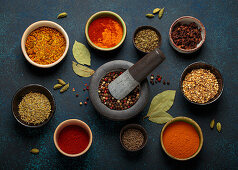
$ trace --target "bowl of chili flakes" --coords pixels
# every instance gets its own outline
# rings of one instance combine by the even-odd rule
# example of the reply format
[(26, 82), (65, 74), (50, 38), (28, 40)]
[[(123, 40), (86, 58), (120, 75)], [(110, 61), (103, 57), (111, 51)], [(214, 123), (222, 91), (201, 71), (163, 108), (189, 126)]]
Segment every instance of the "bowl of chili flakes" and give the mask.
[(27, 61), (31, 64), (37, 67), (44, 68), (49, 68), (54, 66), (63, 60), (67, 53), (69, 46), (69, 38), (67, 34), (63, 28), (55, 22), (49, 21), (43, 20), (45, 21), (39, 21), (32, 24), (26, 29), (22, 37), (21, 42), (21, 48), (24, 55)]

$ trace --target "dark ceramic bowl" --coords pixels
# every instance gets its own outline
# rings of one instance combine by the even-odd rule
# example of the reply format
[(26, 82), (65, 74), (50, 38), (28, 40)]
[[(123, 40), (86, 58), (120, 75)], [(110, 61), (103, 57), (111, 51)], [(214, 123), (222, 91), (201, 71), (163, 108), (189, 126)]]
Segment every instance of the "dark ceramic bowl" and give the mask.
[(135, 48), (139, 51), (144, 54), (148, 54), (150, 52), (145, 52), (141, 50), (136, 46), (135, 41), (135, 37), (138, 32), (144, 29), (151, 29), (155, 31), (159, 37), (159, 42), (157, 47), (155, 48), (159, 48), (161, 46), (162, 38), (160, 32), (155, 28), (151, 26), (141, 26), (139, 27), (135, 30), (135, 31), (133, 35), (133, 43)]
[[(53, 96), (50, 91), (46, 88), (40, 85), (36, 84), (31, 84), (23, 87), (16, 92), (12, 100), (12, 111), (15, 118), (19, 123), (27, 127), (34, 128), (40, 127), (46, 124), (52, 117), (55, 111), (55, 102)], [(35, 124), (30, 124), (22, 120), (19, 114), (18, 110), (18, 106), (22, 99), (26, 94), (30, 93), (31, 92), (35, 92), (43, 94), (49, 99), (51, 106), (51, 112), (48, 119), (47, 119), (43, 122), (39, 124), (33, 125)]]
[(117, 60), (106, 63), (99, 67), (93, 75), (90, 81), (89, 92), (90, 99), (93, 105), (98, 112), (109, 119), (119, 121), (130, 119), (140, 113), (145, 107), (148, 101), (149, 97), (149, 86), (147, 80), (143, 81), (140, 85), (140, 96), (138, 100), (131, 108), (124, 110), (112, 110), (102, 103), (98, 93), (98, 89), (100, 81), (107, 73), (114, 71), (126, 70), (131, 67), (133, 63), (126, 61), (120, 60)]
[[(205, 105), (210, 104), (214, 102), (221, 96), (223, 89), (224, 85), (222, 76), (218, 69), (217, 69), (213, 66), (205, 63), (203, 62), (195, 62), (186, 67), (183, 72), (180, 79), (180, 89), (184, 97), (191, 103), (199, 105)], [(206, 69), (208, 70), (216, 76), (219, 86), (218, 93), (211, 99), (208, 102), (204, 103), (197, 103), (190, 100), (185, 96), (183, 91), (182, 84), (187, 74), (191, 72), (191, 71), (195, 69), (199, 69), (201, 68)]]
[[(120, 134), (120, 140), (121, 144), (125, 150), (132, 152), (138, 151), (142, 149), (143, 149), (147, 142), (148, 138), (147, 132), (146, 131), (141, 125), (137, 124), (129, 124), (125, 126), (121, 129)], [(144, 137), (144, 140), (142, 145), (136, 150), (130, 150), (123, 144), (122, 139), (123, 133), (128, 129), (137, 129), (141, 131)]]

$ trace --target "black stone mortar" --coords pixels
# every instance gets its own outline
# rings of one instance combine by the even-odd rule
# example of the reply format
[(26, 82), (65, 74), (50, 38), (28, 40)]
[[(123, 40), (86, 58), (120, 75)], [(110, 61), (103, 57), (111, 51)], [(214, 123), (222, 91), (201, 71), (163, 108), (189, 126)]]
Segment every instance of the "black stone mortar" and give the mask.
[(112, 110), (102, 103), (98, 93), (98, 89), (100, 81), (107, 73), (115, 71), (119, 71), (126, 70), (131, 67), (133, 63), (127, 61), (121, 60), (115, 60), (110, 62), (106, 63), (99, 67), (93, 75), (90, 81), (89, 89), (89, 93), (90, 99), (95, 109), (102, 115), (109, 119), (117, 121), (120, 121), (129, 119), (135, 116), (141, 112), (145, 107), (148, 101), (149, 97), (149, 85), (147, 79), (140, 83), (140, 95), (138, 100), (131, 108), (124, 110)]

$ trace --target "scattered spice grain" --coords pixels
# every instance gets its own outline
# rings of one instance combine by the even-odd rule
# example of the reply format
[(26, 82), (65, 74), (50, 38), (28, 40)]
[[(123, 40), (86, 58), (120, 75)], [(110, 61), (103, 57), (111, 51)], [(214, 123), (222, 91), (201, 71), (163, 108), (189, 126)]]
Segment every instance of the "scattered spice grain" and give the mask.
[(47, 27), (40, 27), (33, 31), (29, 34), (26, 40), (26, 44), (25, 45), (27, 54), (32, 61), (37, 63), (43, 65), (51, 64), (57, 61), (63, 54), (66, 48), (66, 41), (63, 35), (57, 30), (53, 28)]
[(205, 103), (212, 99), (218, 92), (219, 86), (218, 82), (215, 75), (208, 70), (204, 69), (195, 69), (186, 75), (184, 81), (182, 82), (182, 86), (184, 94), (188, 99), (194, 102), (199, 103)]
[(125, 130), (122, 136), (122, 142), (124, 145), (128, 150), (133, 150), (131, 151), (139, 149), (142, 145), (144, 141), (144, 136), (141, 131), (137, 129), (131, 129), (133, 128)]
[(51, 105), (49, 100), (45, 95), (40, 93), (36, 93), (30, 92), (24, 96), (18, 106), (19, 110), (18, 111), (20, 116), (23, 121), (29, 124), (35, 124), (33, 125), (39, 124), (43, 122), (47, 119), (48, 119), (51, 111)]

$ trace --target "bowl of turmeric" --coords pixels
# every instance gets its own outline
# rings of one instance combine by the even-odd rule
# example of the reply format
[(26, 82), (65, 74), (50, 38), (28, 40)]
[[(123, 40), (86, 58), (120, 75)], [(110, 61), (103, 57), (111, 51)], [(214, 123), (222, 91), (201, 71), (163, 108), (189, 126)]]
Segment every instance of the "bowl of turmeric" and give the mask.
[(203, 143), (203, 136), (202, 131), (199, 125), (193, 120), (187, 117), (177, 117), (166, 123), (161, 132), (160, 139), (162, 148), (167, 155), (173, 159), (181, 161), (185, 161), (195, 157), (200, 151), (202, 147)]
[(85, 27), (85, 32), (86, 38), (88, 43), (91, 47), (101, 51), (111, 51), (116, 49), (120, 46), (121, 46), (125, 39), (127, 30), (126, 29), (126, 25), (122, 18), (117, 14), (111, 11), (101, 11), (92, 15), (88, 20)]

